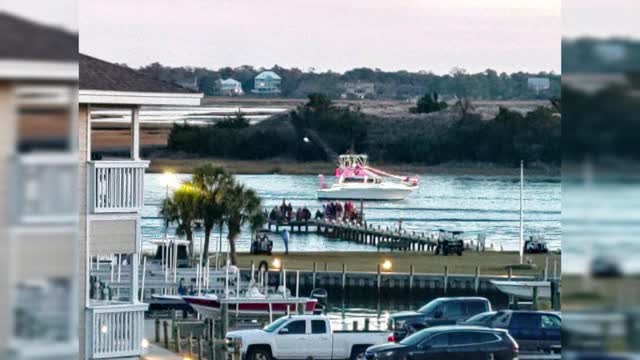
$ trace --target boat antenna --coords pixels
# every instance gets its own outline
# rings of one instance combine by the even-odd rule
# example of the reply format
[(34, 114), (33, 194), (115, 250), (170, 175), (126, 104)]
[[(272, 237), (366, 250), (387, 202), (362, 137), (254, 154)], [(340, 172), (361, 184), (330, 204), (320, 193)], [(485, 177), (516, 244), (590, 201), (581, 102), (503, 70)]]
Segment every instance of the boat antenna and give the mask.
[(523, 265), (524, 242), (524, 236), (523, 213), (523, 191), (524, 179), (523, 160), (521, 160), (520, 165), (520, 229), (519, 246), (519, 250), (520, 264)]

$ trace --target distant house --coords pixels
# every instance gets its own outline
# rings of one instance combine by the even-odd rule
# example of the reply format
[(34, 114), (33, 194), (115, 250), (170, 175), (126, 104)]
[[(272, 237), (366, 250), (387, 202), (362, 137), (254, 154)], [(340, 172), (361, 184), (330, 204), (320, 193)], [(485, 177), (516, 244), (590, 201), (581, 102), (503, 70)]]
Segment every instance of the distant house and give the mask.
[(374, 83), (370, 82), (361, 82), (349, 82), (344, 84), (344, 88), (345, 92), (341, 95), (346, 98), (353, 97), (361, 99), (374, 95), (375, 95), (375, 87)]
[(239, 96), (244, 94), (242, 87), (242, 84), (238, 81), (229, 77), (228, 79), (219, 80), (218, 83), (220, 92), (226, 96)]
[(254, 89), (251, 91), (256, 94), (280, 94), (281, 77), (273, 71), (263, 71), (256, 76), (254, 80)]
[(531, 77), (533, 78), (528, 78), (528, 87), (539, 93), (540, 92), (551, 89), (550, 88), (550, 82), (549, 78), (537, 77)]

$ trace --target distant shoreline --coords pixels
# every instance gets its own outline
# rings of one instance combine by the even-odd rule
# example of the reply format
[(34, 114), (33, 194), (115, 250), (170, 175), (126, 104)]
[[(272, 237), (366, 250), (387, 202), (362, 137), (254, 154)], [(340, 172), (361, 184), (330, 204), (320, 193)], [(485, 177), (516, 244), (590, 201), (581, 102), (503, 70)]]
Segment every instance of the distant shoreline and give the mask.
[[(316, 175), (320, 174), (329, 175), (334, 174), (335, 164), (331, 162), (300, 162), (284, 159), (250, 160), (234, 160), (214, 158), (153, 158), (147, 173), (161, 173), (167, 171), (178, 173), (191, 173), (194, 168), (208, 163), (218, 166), (222, 166), (231, 172), (237, 174), (275, 174), (298, 175)], [(459, 175), (510, 176), (519, 176), (518, 168), (485, 163), (474, 163), (446, 164), (431, 166), (408, 164), (392, 164), (376, 163), (371, 165), (402, 175), (428, 174), (433, 175)], [(528, 176), (544, 176), (557, 177), (561, 175), (561, 169), (556, 166), (537, 166), (525, 169)]]

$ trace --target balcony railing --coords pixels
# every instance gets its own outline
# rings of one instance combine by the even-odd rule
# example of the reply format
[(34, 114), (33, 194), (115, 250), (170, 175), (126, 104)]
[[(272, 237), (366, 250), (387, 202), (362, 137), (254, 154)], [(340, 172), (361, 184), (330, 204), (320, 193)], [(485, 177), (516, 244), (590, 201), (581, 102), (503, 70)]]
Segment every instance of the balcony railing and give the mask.
[(112, 303), (96, 304), (90, 305), (87, 309), (87, 341), (88, 355), (90, 359), (96, 359), (126, 357), (134, 357), (143, 355), (144, 349), (142, 345), (144, 334), (144, 313), (148, 308), (148, 304), (130, 304)]
[(92, 206), (94, 213), (138, 212), (143, 206), (144, 182), (144, 177), (145, 169), (148, 167), (149, 161), (94, 161), (90, 162), (92, 174), (92, 187), (93, 191)]
[(16, 216), (15, 222), (19, 224), (48, 223), (73, 223), (77, 217), (77, 191), (78, 155), (73, 153), (32, 153), (16, 155), (14, 162), (12, 199), (13, 199), (12, 207)]

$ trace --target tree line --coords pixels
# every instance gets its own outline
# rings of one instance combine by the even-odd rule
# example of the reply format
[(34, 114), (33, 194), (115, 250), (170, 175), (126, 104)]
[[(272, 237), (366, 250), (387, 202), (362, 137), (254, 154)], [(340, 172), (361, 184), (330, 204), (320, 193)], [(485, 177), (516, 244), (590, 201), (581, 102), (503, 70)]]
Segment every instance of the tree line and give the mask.
[[(423, 95), (427, 89), (438, 92), (444, 99), (459, 98), (498, 100), (533, 99), (544, 99), (560, 96), (560, 75), (550, 72), (529, 73), (519, 72), (509, 74), (491, 69), (476, 73), (471, 73), (460, 67), (453, 68), (448, 74), (438, 75), (431, 72), (385, 71), (379, 69), (357, 68), (341, 73), (331, 71), (317, 72), (310, 70), (306, 71), (296, 68), (285, 68), (277, 65), (271, 68), (258, 68), (247, 65), (236, 67), (225, 67), (215, 70), (202, 67), (170, 67), (157, 62), (138, 68), (141, 72), (153, 78), (178, 84), (191, 84), (197, 79), (197, 89), (207, 95), (221, 95), (217, 80), (231, 78), (240, 82), (245, 93), (249, 94), (254, 85), (254, 77), (263, 70), (272, 70), (282, 77), (280, 96), (288, 98), (303, 98), (312, 93), (323, 93), (336, 100), (344, 93), (344, 84), (351, 82), (370, 82), (374, 84), (375, 93), (367, 96), (372, 98), (385, 99), (413, 99)], [(528, 86), (529, 77), (545, 77), (550, 79), (550, 89), (538, 92)]]
[(305, 161), (316, 161), (329, 160), (331, 153), (344, 153), (350, 151), (368, 153), (372, 161), (432, 165), (455, 161), (488, 162), (505, 165), (516, 165), (521, 160), (559, 165), (561, 160), (561, 120), (557, 110), (541, 107), (525, 114), (502, 107), (494, 118), (484, 119), (480, 113), (475, 112), (469, 101), (459, 101), (456, 105), (429, 114), (401, 119), (392, 119), (363, 114), (358, 107), (342, 107), (334, 105), (326, 95), (311, 94), (307, 103), (283, 117), (268, 120), (255, 126), (239, 128), (212, 125), (204, 127), (185, 125), (174, 125), (169, 137), (169, 149), (197, 155), (235, 159), (261, 159), (281, 157)]
[(572, 73), (625, 73), (632, 71), (637, 73), (640, 69), (640, 41), (624, 38), (618, 38), (602, 39), (582, 37), (575, 39), (565, 39), (562, 43), (562, 69), (565, 74)]

